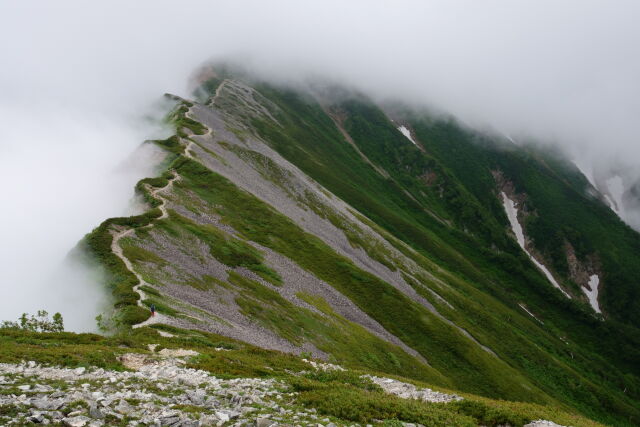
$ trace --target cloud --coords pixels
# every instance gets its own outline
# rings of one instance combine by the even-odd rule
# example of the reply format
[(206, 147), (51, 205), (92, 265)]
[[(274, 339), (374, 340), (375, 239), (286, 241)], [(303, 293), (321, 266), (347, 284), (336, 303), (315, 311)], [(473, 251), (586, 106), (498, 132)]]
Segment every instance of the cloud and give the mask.
[(25, 0), (0, 4), (0, 118), (0, 152), (4, 202), (0, 214), (0, 233), (4, 240), (0, 254), (0, 285), (5, 296), (0, 305), (0, 318), (11, 318), (23, 311), (40, 308), (45, 280), (75, 242), (104, 218), (125, 212), (136, 178), (149, 172), (148, 165), (130, 168), (126, 174), (112, 172), (153, 130), (142, 117), (153, 109), (151, 104), (166, 91), (188, 96), (188, 78), (196, 67), (206, 60), (223, 58), (240, 61), (252, 70), (280, 81), (293, 81), (316, 75), (353, 85), (379, 98), (396, 97), (418, 105), (427, 105), (451, 112), (473, 126), (491, 126), (512, 135), (526, 135), (552, 141), (589, 159), (627, 162), (636, 167), (640, 152), (635, 126), (640, 113), (640, 29), (637, 25), (640, 3), (633, 1), (549, 0), (501, 2), (495, 0), (437, 1), (237, 1), (231, 2), (194, 0), (179, 2), (142, 0), (98, 2)]

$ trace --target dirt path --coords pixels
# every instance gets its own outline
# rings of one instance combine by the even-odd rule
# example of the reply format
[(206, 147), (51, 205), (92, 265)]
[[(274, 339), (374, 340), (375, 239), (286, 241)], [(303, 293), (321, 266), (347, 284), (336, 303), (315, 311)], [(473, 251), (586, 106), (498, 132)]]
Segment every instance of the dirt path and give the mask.
[[(123, 261), (126, 267), (138, 280), (138, 284), (132, 289), (140, 295), (136, 305), (146, 308), (142, 302), (146, 297), (146, 293), (139, 288), (143, 285), (150, 286), (134, 268), (129, 259), (123, 254), (123, 250), (119, 243), (121, 239), (132, 234), (137, 229), (133, 228), (127, 228), (113, 233), (111, 248), (112, 252)], [(170, 190), (174, 182), (180, 178), (174, 171), (174, 175), (169, 181), (167, 185), (161, 188), (154, 188), (150, 190), (151, 194), (161, 200), (162, 204), (158, 207), (162, 215), (155, 220), (160, 220), (168, 217), (168, 213), (165, 200), (158, 193)], [(143, 322), (133, 325), (133, 329), (157, 323), (171, 324), (170, 317), (156, 312), (156, 314)], [(152, 223), (140, 228), (149, 228), (153, 227), (153, 221)]]
[[(126, 267), (138, 279), (138, 284), (133, 287), (133, 290), (138, 293), (139, 297), (137, 305), (141, 307), (146, 308), (142, 301), (147, 298), (146, 293), (140, 288), (144, 285), (151, 286), (143, 278), (140, 274), (136, 272), (130, 260), (124, 255), (123, 250), (119, 243), (121, 239), (134, 233), (135, 228), (126, 228), (112, 233), (113, 237), (111, 248), (114, 254), (122, 260)], [(164, 219), (168, 217), (168, 213), (165, 200), (160, 193), (168, 191), (172, 188), (174, 182), (181, 178), (174, 170), (173, 176), (169, 181), (167, 185), (161, 188), (153, 188), (147, 187), (152, 195), (163, 202), (158, 206), (162, 215), (153, 221)], [(155, 315), (142, 322), (131, 326), (134, 328), (144, 327), (152, 324), (162, 323), (170, 325), (175, 324), (170, 316), (156, 312)], [(187, 143), (184, 151), (184, 155), (189, 158), (198, 161), (190, 152), (195, 142), (190, 138), (186, 138)], [(226, 80), (221, 83), (216, 92), (214, 99), (218, 96), (221, 88), (226, 82)], [(200, 136), (208, 136), (212, 133), (211, 129), (207, 127), (207, 133)], [(154, 223), (150, 223), (140, 229), (153, 227)]]
[(220, 84), (216, 90), (213, 100), (215, 103), (215, 101), (218, 97), (222, 88), (226, 84), (228, 80), (226, 79), (224, 79), (221, 84)]

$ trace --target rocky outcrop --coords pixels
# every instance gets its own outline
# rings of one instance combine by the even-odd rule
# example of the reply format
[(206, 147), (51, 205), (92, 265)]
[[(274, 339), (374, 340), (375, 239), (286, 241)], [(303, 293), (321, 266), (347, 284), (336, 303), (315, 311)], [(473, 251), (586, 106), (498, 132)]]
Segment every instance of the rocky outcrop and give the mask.
[(224, 380), (211, 376), (207, 372), (184, 367), (186, 361), (182, 358), (196, 353), (189, 350), (171, 350), (164, 353), (173, 357), (163, 357), (162, 351), (154, 355), (126, 354), (120, 357), (132, 371), (123, 372), (92, 368), (73, 369), (38, 365), (34, 362), (18, 364), (0, 364), (0, 407), (14, 407), (14, 411), (9, 420), (0, 412), (0, 425), (51, 424), (78, 427), (97, 427), (105, 425), (120, 425), (128, 420), (129, 425), (174, 426), (186, 427), (222, 425), (263, 425), (267, 419), (273, 425), (295, 422), (306, 425), (317, 424), (320, 419), (313, 410), (294, 408), (293, 393), (285, 391), (284, 384), (272, 379), (242, 378)]
[(428, 388), (419, 388), (413, 385), (389, 378), (378, 377), (374, 376), (366, 376), (366, 377), (379, 386), (386, 392), (405, 399), (411, 399), (420, 400), (426, 402), (434, 402), (447, 403), (449, 402), (463, 400), (463, 398), (454, 394), (447, 394), (435, 391)]

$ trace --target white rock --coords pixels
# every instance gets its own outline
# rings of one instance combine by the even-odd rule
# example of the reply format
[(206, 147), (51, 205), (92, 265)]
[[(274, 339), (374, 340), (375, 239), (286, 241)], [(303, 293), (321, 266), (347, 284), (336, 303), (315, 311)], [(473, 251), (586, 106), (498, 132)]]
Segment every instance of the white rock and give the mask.
[(217, 418), (224, 422), (226, 422), (230, 420), (230, 418), (228, 414), (224, 412), (218, 411), (216, 411), (215, 414)]
[(532, 423), (527, 424), (522, 427), (566, 427), (547, 420), (537, 420), (535, 421), (530, 422)]
[(84, 427), (90, 420), (90, 419), (84, 416), (79, 416), (75, 417), (69, 417), (65, 418), (62, 420), (65, 425), (71, 427)]

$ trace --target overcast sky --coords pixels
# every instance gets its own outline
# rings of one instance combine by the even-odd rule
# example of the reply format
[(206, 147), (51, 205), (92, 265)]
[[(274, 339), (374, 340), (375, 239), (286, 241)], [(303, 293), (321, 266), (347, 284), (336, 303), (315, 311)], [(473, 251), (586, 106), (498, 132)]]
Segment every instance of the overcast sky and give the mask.
[[(0, 0), (0, 153), (4, 200), (0, 213), (0, 285), (4, 296), (0, 303), (0, 319), (16, 317), (20, 313), (46, 306), (47, 277), (77, 240), (106, 217), (126, 213), (135, 180), (149, 171), (150, 163), (118, 168), (141, 141), (160, 131), (143, 117), (157, 112), (157, 99), (166, 91), (187, 95), (187, 82), (192, 71), (207, 59), (228, 58), (242, 62), (256, 72), (283, 81), (300, 79), (312, 74), (351, 84), (377, 97), (395, 97), (449, 111), (471, 125), (492, 127), (513, 135), (526, 135), (552, 141), (587, 159), (621, 159), (637, 168), (640, 148), (636, 129), (640, 113), (640, 1), (479, 1), (230, 1), (62, 1)], [(96, 309), (88, 308), (71, 322), (80, 329)], [(87, 290), (86, 305), (93, 307), (99, 293)], [(62, 296), (78, 294), (74, 284)]]

